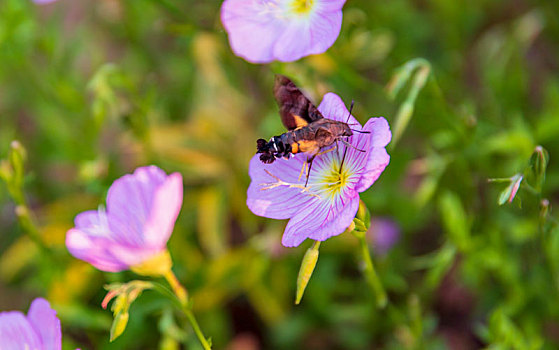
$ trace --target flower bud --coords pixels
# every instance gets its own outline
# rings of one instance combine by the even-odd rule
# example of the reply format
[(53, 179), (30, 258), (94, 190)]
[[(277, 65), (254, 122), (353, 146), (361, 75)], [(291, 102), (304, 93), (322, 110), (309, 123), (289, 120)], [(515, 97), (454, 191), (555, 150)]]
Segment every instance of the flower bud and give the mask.
[(530, 159), (530, 166), (532, 170), (534, 178), (534, 186), (537, 192), (541, 192), (542, 187), (545, 180), (546, 169), (549, 159), (549, 155), (547, 151), (541, 146), (537, 146), (534, 151)]
[(502, 191), (498, 201), (499, 205), (503, 205), (506, 201), (507, 202), (511, 203), (514, 199), (520, 187), (520, 185), (524, 177), (520, 174), (518, 174), (510, 178), (510, 183), (505, 190)]
[(1, 179), (7, 183), (9, 183), (11, 180), (13, 176), (13, 170), (9, 162), (8, 161), (3, 159), (4, 160), (0, 160), (0, 179)]
[(14, 180), (19, 184), (23, 183), (24, 167), (24, 163), (27, 157), (26, 151), (19, 141), (15, 140), (11, 142), (9, 155), (8, 157), (14, 172)]
[(129, 317), (129, 313), (127, 312), (121, 312), (123, 313), (118, 313), (115, 317), (111, 327), (110, 334), (110, 341), (112, 342), (122, 334), (126, 328)]
[(302, 261), (297, 280), (297, 287), (295, 304), (299, 304), (302, 298), (304, 292), (316, 265), (318, 259), (320, 242), (316, 241), (311, 248), (308, 249), (305, 254)]
[(358, 210), (355, 218), (359, 219), (365, 226), (367, 230), (371, 225), (371, 217), (369, 209), (367, 207), (364, 202), (360, 199), (359, 204)]

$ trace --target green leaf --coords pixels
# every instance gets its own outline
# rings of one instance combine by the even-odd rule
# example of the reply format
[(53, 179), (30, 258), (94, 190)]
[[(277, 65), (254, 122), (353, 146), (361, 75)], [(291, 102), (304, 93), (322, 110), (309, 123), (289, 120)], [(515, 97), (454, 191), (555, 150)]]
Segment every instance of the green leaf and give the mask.
[(439, 198), (438, 205), (439, 203), (439, 209), (445, 231), (450, 241), (454, 243), (461, 251), (466, 251), (470, 246), (470, 230), (467, 215), (458, 196), (454, 193), (446, 190)]

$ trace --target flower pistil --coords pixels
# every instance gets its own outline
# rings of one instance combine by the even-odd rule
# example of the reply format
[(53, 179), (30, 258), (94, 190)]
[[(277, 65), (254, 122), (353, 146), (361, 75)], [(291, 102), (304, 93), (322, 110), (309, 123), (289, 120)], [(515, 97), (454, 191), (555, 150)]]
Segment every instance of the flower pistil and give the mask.
[(313, 6), (314, 0), (294, 0), (290, 5), (290, 9), (295, 13), (301, 15), (305, 15), (309, 13), (312, 10)]

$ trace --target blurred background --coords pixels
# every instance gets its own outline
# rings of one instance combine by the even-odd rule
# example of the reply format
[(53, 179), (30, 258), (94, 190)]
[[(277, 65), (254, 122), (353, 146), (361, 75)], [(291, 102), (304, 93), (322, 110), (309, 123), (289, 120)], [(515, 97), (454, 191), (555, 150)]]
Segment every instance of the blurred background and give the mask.
[[(559, 29), (559, 2), (542, 0), (395, 0), (389, 1), (349, 0), (344, 7), (342, 32), (334, 45), (324, 54), (289, 63), (254, 66), (233, 55), (219, 19), (220, 1), (136, 0), (61, 0), (42, 6), (26, 0), (0, 0), (0, 159), (8, 157), (11, 141), (18, 140), (27, 151), (22, 196), (0, 183), (0, 310), (26, 310), (34, 296), (45, 296), (58, 312), (63, 328), (64, 349), (200, 349), (190, 327), (174, 315), (171, 304), (148, 290), (131, 306), (128, 329), (115, 342), (109, 343), (111, 312), (100, 307), (105, 284), (139, 278), (131, 272), (103, 273), (69, 255), (63, 241), (76, 213), (99, 206), (113, 180), (143, 165), (156, 164), (168, 172), (180, 171), (185, 181), (184, 204), (169, 245), (178, 278), (188, 288), (201, 327), (217, 349), (556, 349), (559, 345), (559, 231), (553, 206), (559, 203)], [(274, 73), (288, 74), (318, 105), (324, 92), (334, 91), (348, 104), (355, 100), (354, 114), (362, 122), (373, 116), (386, 116), (396, 137), (388, 148), (392, 160), (380, 179), (361, 196), (373, 215), (369, 236), (374, 263), (390, 299), (387, 307), (379, 310), (363, 276), (357, 238), (346, 233), (322, 243), (319, 262), (300, 306), (294, 305), (296, 279), (301, 259), (310, 242), (288, 249), (279, 244), (286, 222), (256, 217), (245, 206), (249, 161), (255, 151), (255, 140), (284, 133), (272, 93)], [(515, 197), (514, 181), (521, 183)]]

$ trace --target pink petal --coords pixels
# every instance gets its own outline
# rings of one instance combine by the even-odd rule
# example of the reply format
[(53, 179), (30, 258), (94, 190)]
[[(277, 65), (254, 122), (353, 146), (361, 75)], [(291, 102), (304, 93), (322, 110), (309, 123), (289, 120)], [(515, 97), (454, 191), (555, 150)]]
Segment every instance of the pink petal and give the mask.
[(107, 218), (105, 213), (97, 210), (90, 210), (78, 214), (74, 219), (75, 227), (88, 234), (88, 235), (102, 237), (110, 237), (110, 231), (107, 224)]
[(282, 29), (281, 35), (276, 41), (273, 50), (274, 59), (285, 62), (289, 62), (297, 60), (305, 56), (324, 53), (335, 42), (340, 32), (342, 20), (342, 11), (331, 13), (326, 12), (320, 13), (316, 13), (307, 19), (289, 19)]
[(329, 93), (325, 94), (322, 101), (318, 107), (318, 110), (322, 113), (325, 118), (331, 119), (348, 123), (352, 129), (356, 129), (361, 130), (361, 125), (354, 117), (349, 115), (349, 111), (340, 97), (334, 93)]
[(40, 350), (61, 350), (61, 327), (59, 319), (56, 316), (56, 311), (50, 307), (49, 301), (41, 298), (37, 298), (32, 303), (29, 309), (27, 317), (29, 321), (41, 339), (43, 347)]
[(342, 13), (341, 8), (345, 1), (316, 1), (312, 14), (308, 16), (300, 16), (289, 9), (289, 5), (286, 1), (232, 0), (225, 0), (221, 9), (221, 20), (228, 35), (231, 47), (235, 54), (253, 63), (266, 63), (276, 60), (288, 62), (293, 61), (307, 55), (323, 53), (334, 43), (340, 32), (342, 20)]
[(143, 231), (144, 225), (147, 220), (152, 208), (155, 193), (158, 187), (162, 185), (166, 179), (166, 175), (160, 168), (153, 166), (139, 168), (132, 174), (128, 174), (114, 181), (109, 189), (107, 197), (107, 212), (109, 227), (112, 233), (111, 235), (115, 241), (123, 244), (141, 247), (145, 245)]
[(173, 231), (174, 225), (181, 209), (183, 198), (183, 183), (181, 174), (177, 173), (173, 173), (167, 177), (164, 183), (156, 191), (149, 217), (143, 229), (146, 245), (153, 248), (164, 248)]
[(384, 148), (374, 148), (368, 155), (366, 167), (362, 176), (355, 189), (359, 192), (362, 192), (369, 188), (380, 176), (386, 167), (389, 163), (390, 157)]
[(273, 52), (273, 48), (279, 37), (285, 28), (283, 23), (272, 15), (262, 10), (262, 6), (259, 6), (258, 1), (250, 0), (224, 0), (221, 10), (221, 21), (228, 34), (229, 42), (234, 53), (239, 56), (252, 63), (267, 63), (274, 60)]
[(372, 147), (386, 147), (391, 140), (391, 133), (389, 125), (385, 118), (381, 117), (375, 118), (370, 118), (367, 122), (364, 128), (367, 130), (371, 131), (373, 138), (373, 142)]
[(295, 61), (304, 56), (311, 54), (313, 48), (312, 43), (310, 23), (306, 21), (290, 21), (289, 25), (285, 26), (280, 37), (276, 41), (273, 50), (274, 59), (284, 62), (288, 62)]
[(181, 208), (183, 196), (182, 177), (178, 172), (167, 176), (164, 171), (154, 166), (138, 168), (132, 175), (126, 175), (117, 180), (111, 185), (107, 198), (107, 211), (87, 211), (76, 216), (75, 227), (69, 230), (66, 237), (66, 245), (71, 254), (78, 258), (86, 261), (101, 270), (113, 272), (121, 271), (140, 263), (165, 249), (167, 241), (172, 233), (175, 222)]
[(307, 238), (323, 241), (331, 237), (342, 233), (351, 223), (357, 212), (359, 201), (359, 196), (354, 196), (345, 202), (340, 199), (336, 200), (332, 203), (327, 200), (318, 200), (308, 203), (306, 207), (300, 208), (300, 212), (291, 219), (286, 227), (282, 240), (282, 244), (287, 247), (294, 247), (299, 245)]
[(111, 256), (115, 257), (119, 261), (124, 265), (128, 267), (137, 265), (162, 252), (166, 248), (165, 246), (156, 248), (152, 247), (138, 248), (140, 247), (132, 247), (120, 245), (111, 245), (107, 246), (107, 250)]
[(317, 8), (319, 12), (324, 13), (332, 12), (341, 11), (346, 1), (347, 0), (317, 0), (316, 3)]
[(328, 208), (324, 201), (316, 198), (307, 203), (306, 206), (300, 207), (298, 212), (288, 223), (282, 237), (282, 244), (286, 247), (295, 247), (301, 244), (313, 231), (318, 230), (320, 226), (324, 221), (328, 213)]
[(125, 270), (132, 266), (140, 263), (161, 252), (165, 247), (138, 247), (120, 244), (104, 237), (98, 237), (89, 235), (77, 229), (73, 228), (68, 231), (66, 237), (66, 244), (67, 248), (72, 255), (77, 258), (86, 261), (98, 269), (103, 271), (112, 272), (117, 272)]
[(116, 244), (116, 243), (106, 238), (92, 236), (76, 228), (71, 228), (66, 235), (66, 244), (67, 248), (72, 255), (77, 258), (88, 262), (100, 270), (111, 272), (117, 272), (128, 269), (128, 265), (124, 264), (121, 260), (113, 255), (108, 248)]
[(330, 208), (330, 215), (335, 215), (335, 217), (329, 218), (326, 222), (322, 224), (320, 229), (309, 234), (308, 238), (320, 241), (323, 241), (333, 236), (341, 234), (348, 228), (355, 217), (359, 206), (359, 196), (355, 196), (349, 199), (349, 203), (337, 203), (335, 208)]
[(18, 311), (12, 311), (8, 312), (0, 312), (0, 344), (2, 349), (19, 350), (42, 349), (42, 345), (39, 336), (35, 331), (30, 323), (22, 313)]
[(321, 10), (312, 16), (310, 26), (310, 39), (311, 43), (310, 54), (318, 54), (323, 53), (332, 46), (340, 34), (342, 23), (342, 13), (341, 9), (334, 12), (326, 11), (321, 9)]
[(287, 186), (279, 186), (274, 188), (264, 189), (277, 182), (277, 180), (274, 176), (287, 183), (297, 184), (303, 187), (306, 179), (304, 174), (299, 178), (300, 173), (307, 156), (303, 154), (299, 154), (289, 160), (279, 159), (271, 164), (265, 164), (260, 161), (258, 153), (250, 160), (249, 173), (252, 181), (247, 192), (247, 205), (252, 212), (257, 215), (275, 219), (286, 219), (291, 217), (299, 210), (300, 206), (312, 199), (313, 197), (303, 193), (301, 188), (290, 188)]
[(357, 192), (362, 192), (369, 188), (379, 177), (389, 163), (390, 157), (387, 153), (385, 147), (391, 139), (391, 135), (388, 124), (384, 118), (380, 117), (381, 118), (371, 118), (366, 124), (363, 130), (367, 130), (371, 131), (372, 142), (371, 147), (366, 159), (365, 166), (362, 172), (362, 176), (356, 187)]

